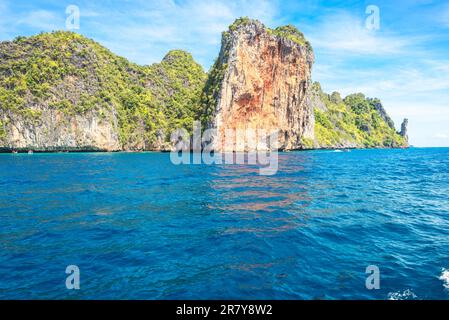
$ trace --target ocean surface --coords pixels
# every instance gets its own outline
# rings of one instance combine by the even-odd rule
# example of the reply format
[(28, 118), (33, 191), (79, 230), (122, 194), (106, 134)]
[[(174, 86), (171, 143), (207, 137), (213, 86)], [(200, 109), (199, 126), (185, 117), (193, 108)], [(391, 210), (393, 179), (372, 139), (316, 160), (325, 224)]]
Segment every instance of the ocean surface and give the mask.
[[(153, 153), (129, 154), (125, 153), (35, 154), (0, 154), (0, 299), (449, 299), (449, 149), (412, 149), (407, 150), (360, 150), (349, 152), (318, 151), (283, 153), (279, 154), (279, 172), (273, 176), (260, 176), (258, 167), (247, 165), (172, 165), (169, 154)], [(67, 290), (65, 268), (74, 264), (80, 269), (80, 290)], [(380, 290), (368, 290), (365, 285), (368, 265), (378, 266), (380, 273)]]

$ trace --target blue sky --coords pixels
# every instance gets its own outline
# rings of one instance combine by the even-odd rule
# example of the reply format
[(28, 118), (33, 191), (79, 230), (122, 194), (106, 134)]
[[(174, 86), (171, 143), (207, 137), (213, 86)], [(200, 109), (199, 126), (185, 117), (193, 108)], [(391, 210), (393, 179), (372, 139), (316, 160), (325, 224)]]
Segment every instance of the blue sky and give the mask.
[[(190, 51), (198, 62), (207, 70), (219, 52), (221, 34), (234, 19), (241, 16), (255, 17), (271, 27), (290, 23), (296, 25), (312, 43), (316, 56), (313, 77), (327, 92), (338, 91), (344, 95), (354, 92), (363, 92), (368, 96), (380, 98), (398, 127), (404, 117), (410, 118), (410, 142), (417, 146), (449, 146), (449, 1), (414, 0), (384, 1), (340, 1), (296, 0), (284, 1), (244, 0), (102, 0), (95, 1), (75, 0), (66, 1), (47, 0), (20, 1), (0, 0), (0, 40), (9, 40), (19, 35), (30, 35), (45, 31), (65, 29), (67, 5), (77, 5), (80, 9), (80, 29), (76, 31), (94, 39), (118, 54), (140, 64), (148, 64), (160, 61), (168, 50), (177, 48)], [(370, 30), (365, 27), (367, 5), (376, 5), (380, 11), (380, 30)]]

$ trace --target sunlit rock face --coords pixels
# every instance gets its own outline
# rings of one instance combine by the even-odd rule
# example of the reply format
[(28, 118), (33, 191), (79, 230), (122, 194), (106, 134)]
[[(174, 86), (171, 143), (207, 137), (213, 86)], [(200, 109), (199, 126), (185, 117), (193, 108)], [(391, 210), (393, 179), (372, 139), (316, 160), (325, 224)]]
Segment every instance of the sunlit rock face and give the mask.
[[(114, 121), (105, 121), (99, 115), (94, 112), (90, 112), (81, 116), (77, 115), (69, 116), (61, 112), (49, 109), (39, 105), (40, 116), (38, 120), (31, 121), (27, 118), (12, 114), (9, 118), (9, 132), (7, 148), (14, 150), (29, 149), (39, 151), (50, 151), (67, 150), (90, 151), (94, 150), (105, 151), (116, 151), (121, 149)], [(111, 118), (115, 117), (111, 114)]]
[[(272, 149), (276, 147), (282, 150), (304, 149), (307, 140), (314, 140), (314, 114), (312, 105), (308, 101), (309, 89), (311, 85), (311, 73), (314, 56), (309, 44), (302, 38), (302, 34), (291, 36), (269, 29), (258, 21), (250, 20), (231, 27), (229, 31), (223, 34), (222, 47), (219, 57), (214, 68), (222, 72), (215, 108), (210, 126), (217, 130), (217, 136), (215, 142), (215, 151), (252, 151), (258, 149)], [(276, 144), (267, 142), (263, 137), (274, 132), (278, 133)], [(249, 137), (242, 143), (242, 133), (249, 131), (256, 132), (256, 139)], [(231, 132), (236, 132), (237, 139), (233, 143), (229, 138)]]

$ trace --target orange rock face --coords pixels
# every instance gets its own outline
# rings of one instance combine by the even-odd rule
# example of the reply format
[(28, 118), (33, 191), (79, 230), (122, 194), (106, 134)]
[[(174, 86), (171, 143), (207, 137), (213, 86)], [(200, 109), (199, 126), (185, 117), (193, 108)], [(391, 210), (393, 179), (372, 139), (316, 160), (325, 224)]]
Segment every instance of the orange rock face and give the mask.
[[(303, 149), (305, 139), (314, 139), (314, 118), (313, 107), (307, 103), (307, 97), (311, 80), (311, 70), (314, 58), (312, 52), (307, 47), (296, 42), (273, 34), (264, 26), (256, 21), (252, 21), (224, 36), (222, 51), (219, 58), (221, 66), (225, 68), (216, 105), (212, 126), (217, 130), (217, 137), (215, 143), (215, 150), (228, 152), (235, 151), (250, 151), (277, 148), (283, 150)], [(276, 145), (260, 143), (264, 136), (273, 133), (278, 133)], [(250, 135), (243, 141), (243, 135), (247, 132), (252, 132), (256, 134), (256, 140)], [(237, 138), (233, 140), (232, 135)]]

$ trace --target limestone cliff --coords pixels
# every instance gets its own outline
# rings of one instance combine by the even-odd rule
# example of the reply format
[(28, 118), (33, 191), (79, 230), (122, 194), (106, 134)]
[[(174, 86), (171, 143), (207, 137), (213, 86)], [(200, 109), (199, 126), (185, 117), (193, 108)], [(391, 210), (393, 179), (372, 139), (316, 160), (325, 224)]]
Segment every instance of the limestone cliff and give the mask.
[(183, 128), (191, 133), (194, 120), (201, 120), (204, 127), (217, 129), (216, 151), (243, 151), (272, 148), (272, 145), (261, 146), (253, 143), (224, 145), (227, 130), (242, 132), (252, 128), (254, 132), (278, 133), (277, 147), (282, 150), (322, 148), (354, 148), (407, 147), (407, 121), (399, 133), (379, 100), (367, 98), (362, 94), (355, 94), (342, 98), (336, 91), (330, 95), (324, 93), (319, 85), (311, 82), (314, 57), (311, 45), (295, 27), (287, 26), (271, 29), (254, 20), (240, 18), (223, 34), (221, 51), (218, 58), (207, 75), (189, 53), (179, 50), (170, 51), (161, 62), (148, 66), (139, 66), (117, 56), (99, 44), (74, 33), (66, 32), (45, 33), (31, 37), (19, 37), (13, 41), (0, 43), (0, 151), (114, 151), (171, 150), (173, 143), (169, 136), (174, 129)]
[(206, 88), (207, 104), (209, 111), (208, 127), (218, 129), (214, 148), (219, 151), (246, 151), (256, 149), (256, 145), (250, 141), (243, 144), (225, 144), (226, 132), (246, 132), (247, 128), (258, 132), (263, 129), (268, 133), (278, 131), (279, 137), (278, 147), (282, 150), (301, 149), (305, 147), (307, 141), (314, 138), (314, 114), (312, 105), (308, 101), (308, 94), (311, 81), (311, 74), (314, 57), (312, 49), (301, 33), (293, 27), (289, 26), (272, 30), (257, 21), (243, 18), (236, 21), (223, 35), (221, 52), (211, 72), (211, 77)]

